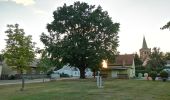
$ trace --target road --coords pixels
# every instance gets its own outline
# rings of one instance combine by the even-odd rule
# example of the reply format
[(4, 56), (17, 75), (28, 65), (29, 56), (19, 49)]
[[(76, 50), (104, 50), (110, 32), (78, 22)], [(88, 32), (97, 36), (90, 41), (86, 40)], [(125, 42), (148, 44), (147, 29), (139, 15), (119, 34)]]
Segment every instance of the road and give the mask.
[[(20, 80), (0, 80), (0, 85), (6, 85), (17, 84), (21, 84), (22, 82), (21, 78)], [(25, 79), (25, 83), (36, 83), (43, 82), (43, 79)], [(62, 80), (75, 79), (80, 79), (76, 77), (71, 77), (73, 78), (64, 78), (54, 79), (57, 80)], [(46, 82), (50, 81), (50, 79), (48, 78), (46, 78), (45, 81)]]

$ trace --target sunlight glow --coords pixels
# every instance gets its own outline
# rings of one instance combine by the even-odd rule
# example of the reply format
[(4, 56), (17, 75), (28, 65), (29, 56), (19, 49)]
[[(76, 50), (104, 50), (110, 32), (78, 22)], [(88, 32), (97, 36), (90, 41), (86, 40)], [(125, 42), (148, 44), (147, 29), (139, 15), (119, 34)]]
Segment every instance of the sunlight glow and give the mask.
[(103, 68), (107, 68), (107, 61), (105, 60), (103, 60), (102, 65)]

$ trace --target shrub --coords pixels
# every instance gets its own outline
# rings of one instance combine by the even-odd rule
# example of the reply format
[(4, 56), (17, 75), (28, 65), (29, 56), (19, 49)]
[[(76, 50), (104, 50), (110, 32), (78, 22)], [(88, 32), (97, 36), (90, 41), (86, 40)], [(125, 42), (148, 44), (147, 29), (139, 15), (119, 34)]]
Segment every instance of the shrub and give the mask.
[(14, 75), (10, 75), (8, 79), (10, 80), (14, 80), (15, 78), (15, 76)]
[(168, 76), (168, 72), (164, 71), (161, 71), (160, 74), (161, 79), (162, 77), (163, 82), (165, 82), (167, 80)]
[(47, 73), (47, 77), (48, 77), (52, 76), (50, 75), (54, 73), (53, 70), (49, 70)]
[(160, 77), (163, 78), (168, 78), (168, 73), (165, 71), (161, 71), (160, 73)]
[(60, 77), (70, 77), (68, 76), (70, 75), (64, 73), (60, 74)]
[(157, 72), (155, 71), (151, 71), (149, 74), (150, 78), (151, 76), (153, 81), (155, 80), (157, 76)]

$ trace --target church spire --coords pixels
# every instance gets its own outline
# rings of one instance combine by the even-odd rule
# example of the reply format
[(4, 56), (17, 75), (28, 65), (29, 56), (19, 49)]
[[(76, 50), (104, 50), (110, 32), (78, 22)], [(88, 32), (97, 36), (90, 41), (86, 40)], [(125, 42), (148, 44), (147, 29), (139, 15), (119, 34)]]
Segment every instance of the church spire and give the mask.
[(147, 49), (148, 48), (147, 45), (145, 38), (145, 35), (143, 38), (143, 42), (142, 47), (143, 49)]

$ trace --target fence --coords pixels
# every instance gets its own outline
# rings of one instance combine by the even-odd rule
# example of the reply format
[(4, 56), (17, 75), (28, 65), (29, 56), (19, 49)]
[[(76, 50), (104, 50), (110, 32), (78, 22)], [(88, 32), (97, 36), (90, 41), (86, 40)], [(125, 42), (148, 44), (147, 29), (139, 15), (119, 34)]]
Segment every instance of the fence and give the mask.
[[(26, 79), (36, 79), (43, 78), (47, 78), (49, 77), (45, 74), (23, 74), (23, 77)], [(0, 78), (2, 80), (7, 80), (20, 79), (22, 78), (22, 75), (18, 74), (14, 74), (16, 75), (1, 75)]]

